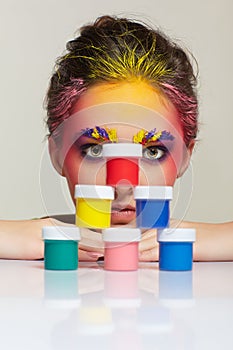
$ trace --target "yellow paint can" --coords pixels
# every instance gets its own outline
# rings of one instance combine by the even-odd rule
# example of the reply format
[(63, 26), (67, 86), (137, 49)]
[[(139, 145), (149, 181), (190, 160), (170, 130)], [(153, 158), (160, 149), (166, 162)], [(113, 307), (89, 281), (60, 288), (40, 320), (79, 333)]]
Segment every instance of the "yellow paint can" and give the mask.
[(111, 219), (111, 204), (114, 197), (114, 189), (110, 186), (88, 185), (76, 185), (75, 188), (76, 210), (76, 224), (78, 227), (97, 228), (105, 228), (110, 227)]

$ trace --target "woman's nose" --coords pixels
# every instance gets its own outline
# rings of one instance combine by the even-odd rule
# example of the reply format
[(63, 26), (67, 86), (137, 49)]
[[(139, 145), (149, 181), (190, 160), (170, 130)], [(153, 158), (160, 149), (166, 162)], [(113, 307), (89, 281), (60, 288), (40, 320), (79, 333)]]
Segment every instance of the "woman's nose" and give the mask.
[(115, 200), (121, 201), (122, 200), (131, 197), (132, 199), (133, 193), (133, 186), (129, 184), (117, 184), (115, 187)]

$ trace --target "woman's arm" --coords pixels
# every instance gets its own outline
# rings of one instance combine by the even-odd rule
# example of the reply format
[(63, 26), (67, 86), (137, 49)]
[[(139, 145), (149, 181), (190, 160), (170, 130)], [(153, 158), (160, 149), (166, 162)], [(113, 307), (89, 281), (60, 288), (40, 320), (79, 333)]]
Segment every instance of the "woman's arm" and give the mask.
[(43, 242), (41, 238), (41, 230), (43, 226), (51, 225), (49, 219), (41, 219), (37, 220), (18, 220), (14, 221), (2, 220), (0, 222), (0, 258), (9, 259), (39, 259), (44, 257), (44, 251)]
[[(18, 220), (12, 221), (4, 220), (0, 220), (0, 259), (14, 259), (31, 260), (42, 259), (44, 256), (44, 244), (42, 238), (42, 227), (46, 226), (57, 225), (59, 226), (68, 225), (63, 222), (50, 218), (42, 218), (44, 219), (26, 220)], [(100, 234), (86, 229), (84, 229), (82, 233), (82, 239), (79, 244), (79, 260), (88, 261), (96, 261), (99, 257), (103, 256), (103, 244)]]
[[(191, 222), (185, 221), (177, 223), (176, 220), (171, 220), (171, 227), (192, 228), (196, 229), (196, 241), (194, 244), (194, 261), (233, 261), (233, 222), (228, 222), (216, 224), (203, 223), (195, 222)], [(159, 257), (158, 252), (159, 248), (156, 237), (156, 230), (149, 230), (144, 232), (142, 236), (142, 240), (139, 245), (140, 249), (140, 256), (139, 254), (140, 261), (157, 261)]]
[(191, 222), (183, 222), (178, 226), (183, 227), (188, 227), (196, 229), (196, 241), (194, 245), (194, 261), (233, 261), (233, 221), (231, 222), (222, 223), (216, 224), (205, 223)]
[[(43, 226), (58, 225), (64, 225), (64, 223), (54, 219), (48, 218), (43, 219), (31, 220), (8, 221), (4, 220), (0, 221), (0, 258), (7, 259), (17, 259), (32, 260), (44, 258), (44, 245), (41, 236), (41, 231)], [(233, 260), (233, 222), (229, 222), (218, 224), (213, 224), (193, 222), (184, 222), (179, 223), (179, 227), (196, 228), (196, 241), (194, 245), (194, 261), (226, 261)], [(86, 229), (82, 235), (82, 239), (79, 245), (79, 260), (90, 261), (96, 261), (99, 257), (103, 256), (103, 244), (100, 233), (90, 231)], [(143, 233), (140, 245), (140, 261), (158, 261), (158, 244), (156, 238), (156, 230), (149, 230)], [(174, 226), (174, 220), (171, 225)]]

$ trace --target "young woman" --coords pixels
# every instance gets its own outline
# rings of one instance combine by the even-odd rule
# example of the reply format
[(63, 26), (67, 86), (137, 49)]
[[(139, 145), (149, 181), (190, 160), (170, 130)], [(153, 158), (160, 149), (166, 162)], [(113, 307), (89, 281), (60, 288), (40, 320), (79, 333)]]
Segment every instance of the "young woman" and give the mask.
[[(71, 195), (74, 200), (74, 188), (76, 184), (105, 184), (105, 168), (102, 156), (102, 145), (106, 142), (134, 142), (143, 144), (143, 155), (140, 172), (140, 185), (174, 185), (176, 178), (182, 176), (189, 164), (198, 130), (198, 105), (196, 93), (196, 78), (190, 60), (184, 50), (161, 33), (140, 23), (121, 18), (103, 16), (90, 25), (81, 28), (79, 36), (67, 43), (67, 52), (57, 60), (55, 71), (51, 79), (47, 97), (47, 123), (49, 131), (49, 147), (51, 159), (55, 168), (61, 175), (66, 177)], [(178, 223), (182, 226), (193, 226), (197, 228), (197, 238), (194, 255), (194, 260), (228, 260), (233, 258), (233, 236), (231, 232), (232, 223), (222, 225), (222, 233), (217, 225)], [(22, 222), (21, 225), (37, 226), (39, 230), (32, 229), (28, 237), (23, 227), (23, 233), (14, 234), (17, 238), (12, 239), (14, 250), (2, 248), (1, 257), (43, 258), (43, 244), (40, 240), (40, 226), (48, 225), (48, 218), (41, 221)], [(131, 187), (115, 186), (115, 198), (112, 205), (111, 225), (130, 225), (135, 219), (135, 204)], [(81, 243), (79, 255), (81, 260), (96, 260), (103, 255), (103, 247), (100, 233), (85, 229)], [(157, 261), (158, 256), (155, 230), (144, 231), (140, 247), (140, 261)], [(5, 245), (9, 238), (9, 234), (5, 239)], [(222, 250), (218, 251), (221, 243)], [(27, 249), (25, 242), (29, 245)]]

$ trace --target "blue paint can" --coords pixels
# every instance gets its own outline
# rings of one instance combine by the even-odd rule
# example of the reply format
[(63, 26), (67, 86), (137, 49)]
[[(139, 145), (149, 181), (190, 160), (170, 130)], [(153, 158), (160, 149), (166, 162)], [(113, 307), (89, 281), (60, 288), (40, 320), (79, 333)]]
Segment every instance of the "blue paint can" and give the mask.
[(170, 206), (170, 201), (172, 198), (172, 186), (136, 186), (134, 192), (134, 197), (136, 201), (136, 217), (137, 227), (144, 228), (165, 228), (169, 226)]
[(195, 229), (181, 228), (167, 228), (162, 230), (158, 230), (158, 234), (157, 239), (159, 243), (159, 270), (176, 271), (185, 271), (192, 270), (193, 254), (193, 242), (195, 242)]

